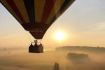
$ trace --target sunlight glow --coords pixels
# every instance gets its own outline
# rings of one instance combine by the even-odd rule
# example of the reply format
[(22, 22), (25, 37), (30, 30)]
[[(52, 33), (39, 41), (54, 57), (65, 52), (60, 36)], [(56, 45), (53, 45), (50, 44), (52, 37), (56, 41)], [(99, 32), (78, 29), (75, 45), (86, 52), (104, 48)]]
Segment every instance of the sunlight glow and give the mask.
[(54, 36), (57, 41), (62, 41), (66, 39), (66, 35), (65, 32), (61, 31), (57, 31)]

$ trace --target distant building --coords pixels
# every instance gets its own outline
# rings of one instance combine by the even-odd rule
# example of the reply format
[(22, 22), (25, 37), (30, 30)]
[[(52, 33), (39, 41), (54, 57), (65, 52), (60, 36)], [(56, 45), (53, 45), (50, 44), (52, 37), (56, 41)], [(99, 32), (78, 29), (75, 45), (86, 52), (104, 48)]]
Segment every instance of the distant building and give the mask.
[(55, 62), (54, 66), (54, 70), (59, 70), (59, 64)]

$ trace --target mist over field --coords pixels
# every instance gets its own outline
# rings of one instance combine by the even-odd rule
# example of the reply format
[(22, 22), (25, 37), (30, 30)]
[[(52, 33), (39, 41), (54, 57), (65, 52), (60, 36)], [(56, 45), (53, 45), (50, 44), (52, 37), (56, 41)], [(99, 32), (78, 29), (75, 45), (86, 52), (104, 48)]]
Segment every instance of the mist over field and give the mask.
[[(105, 52), (94, 51), (95, 48), (91, 48), (93, 49), (93, 52), (89, 50), (89, 48), (87, 49), (88, 51), (81, 49), (83, 50), (77, 49), (79, 48), (73, 49), (73, 46), (70, 50), (70, 48), (65, 50), (63, 46), (63, 48), (61, 47), (62, 48), (58, 48), (54, 51), (55, 50), (51, 51), (46, 51), (43, 53), (38, 53), (40, 54), (34, 53), (28, 53), (28, 50), (25, 48), (20, 48), (16, 49), (18, 48), (6, 49), (1, 49), (0, 52), (1, 52), (0, 55), (0, 70), (57, 70), (54, 67), (54, 66), (56, 62), (59, 66), (59, 70), (105, 70)], [(96, 50), (102, 50), (100, 49), (96, 48), (98, 49)], [(67, 48), (66, 46), (65, 48)]]

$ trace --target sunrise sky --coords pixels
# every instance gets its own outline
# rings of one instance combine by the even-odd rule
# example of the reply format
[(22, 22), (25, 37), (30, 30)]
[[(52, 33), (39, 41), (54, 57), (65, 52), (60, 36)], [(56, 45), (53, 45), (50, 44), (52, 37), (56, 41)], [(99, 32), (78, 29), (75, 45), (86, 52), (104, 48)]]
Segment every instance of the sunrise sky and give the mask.
[[(42, 44), (43, 43), (45, 47), (54, 47), (68, 45), (88, 46), (101, 46), (105, 47), (105, 0), (76, 0), (68, 10), (54, 22), (52, 26), (49, 28), (44, 37), (42, 40)], [(28, 46), (34, 39), (28, 32), (23, 29), (23, 28), (7, 10), (0, 4), (0, 47), (28, 47)], [(65, 39), (59, 42), (59, 41), (55, 39), (54, 34), (57, 31), (61, 31), (65, 34), (67, 35)]]

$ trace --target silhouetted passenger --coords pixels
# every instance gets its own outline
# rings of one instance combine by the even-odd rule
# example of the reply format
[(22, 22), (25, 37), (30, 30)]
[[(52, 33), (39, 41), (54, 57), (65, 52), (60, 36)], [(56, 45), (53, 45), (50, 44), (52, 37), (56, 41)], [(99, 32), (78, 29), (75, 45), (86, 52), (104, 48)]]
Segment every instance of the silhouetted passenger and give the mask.
[(41, 43), (39, 46), (39, 51), (42, 52), (43, 52), (43, 45)]
[(33, 52), (34, 51), (33, 47), (34, 47), (31, 42), (31, 45), (29, 47), (29, 52)]
[(38, 41), (36, 40), (34, 40), (35, 45), (33, 46), (38, 46)]

